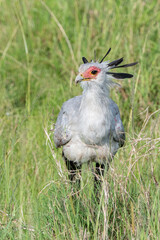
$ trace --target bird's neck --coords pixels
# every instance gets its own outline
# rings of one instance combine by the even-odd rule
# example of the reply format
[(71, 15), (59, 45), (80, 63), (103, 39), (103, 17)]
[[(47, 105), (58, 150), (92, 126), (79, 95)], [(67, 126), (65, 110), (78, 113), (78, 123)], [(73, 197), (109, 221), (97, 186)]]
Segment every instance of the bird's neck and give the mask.
[(109, 89), (100, 86), (100, 85), (92, 83), (89, 84), (84, 88), (82, 96), (81, 109), (87, 108), (91, 108), (91, 106), (96, 107), (102, 108), (104, 104), (104, 101), (106, 104), (109, 100)]
[(85, 97), (89, 95), (90, 96), (101, 98), (105, 96), (107, 98), (109, 98), (110, 93), (110, 89), (107, 87), (106, 86), (95, 83), (91, 82), (93, 83), (88, 82), (87, 83), (83, 89), (83, 97)]
[[(110, 117), (110, 113), (109, 102), (110, 104), (109, 92), (98, 86), (94, 87), (92, 81), (92, 87), (89, 87), (84, 90), (82, 95), (82, 99), (79, 111), (79, 119), (78, 123), (80, 123), (80, 133), (83, 139), (85, 139), (86, 143), (93, 144), (99, 144), (101, 143), (106, 131), (106, 126), (105, 122), (109, 122), (109, 120), (106, 120)], [(109, 128), (109, 124), (108, 123), (107, 128)]]

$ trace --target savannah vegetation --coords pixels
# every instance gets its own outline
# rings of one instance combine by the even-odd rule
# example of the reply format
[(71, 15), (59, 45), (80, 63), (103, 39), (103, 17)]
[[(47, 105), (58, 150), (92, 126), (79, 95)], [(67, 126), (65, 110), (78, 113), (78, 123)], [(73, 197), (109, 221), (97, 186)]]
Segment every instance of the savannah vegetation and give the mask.
[[(18, 1), (0, 0), (0, 96), (1, 100), (0, 109), (1, 116), (0, 123), (0, 239), (143, 239), (160, 239), (160, 96), (160, 38), (160, 0), (121, 1), (101, 0), (82, 1), (28, 0)], [(79, 190), (76, 182), (71, 185), (68, 178), (66, 168), (61, 155), (61, 149), (56, 150), (53, 141), (53, 131), (56, 118), (64, 101), (76, 95), (81, 94), (81, 88), (75, 85), (74, 81), (78, 67), (82, 62), (81, 57), (85, 56), (89, 60), (93, 59), (95, 50), (97, 59), (101, 59), (111, 46), (112, 50), (107, 59), (113, 60), (124, 56), (124, 63), (138, 61), (140, 64), (125, 70), (134, 75), (133, 79), (120, 80), (121, 88), (111, 90), (111, 95), (114, 101), (118, 104), (126, 133), (126, 142), (124, 147), (119, 150), (104, 177), (102, 187), (99, 193), (99, 201), (95, 196), (92, 171), (96, 167), (92, 164), (83, 166), (81, 185)]]

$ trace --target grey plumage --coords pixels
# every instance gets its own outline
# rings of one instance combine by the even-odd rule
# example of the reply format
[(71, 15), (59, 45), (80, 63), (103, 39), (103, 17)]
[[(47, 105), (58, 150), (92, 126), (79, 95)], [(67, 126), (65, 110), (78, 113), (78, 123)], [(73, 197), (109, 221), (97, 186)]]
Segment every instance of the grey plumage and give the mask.
[(76, 113), (77, 109), (80, 105), (81, 100), (82, 96), (77, 96), (71, 99), (70, 99), (64, 103), (58, 116), (54, 132), (54, 140), (56, 148), (63, 146), (71, 140), (72, 134), (70, 130), (70, 125), (72, 125), (72, 120), (76, 118)]
[[(104, 117), (102, 124), (107, 126), (101, 134), (101, 129), (98, 130), (98, 128), (103, 128), (99, 125), (95, 124), (95, 133), (94, 130), (94, 123), (89, 122), (88, 126), (87, 124), (88, 114), (81, 116), (83, 103), (85, 104), (82, 96), (77, 96), (71, 99), (70, 99), (64, 103), (58, 117), (55, 128), (54, 135), (54, 141), (57, 148), (63, 146), (63, 151), (65, 156), (70, 160), (75, 162), (80, 163), (86, 162), (91, 160), (105, 163), (107, 159), (111, 159), (115, 154), (117, 152), (118, 148), (123, 146), (125, 138), (124, 130), (123, 125), (121, 121), (118, 107), (111, 99), (107, 99), (105, 106), (101, 107), (102, 101), (96, 107), (100, 108), (99, 117), (104, 112), (102, 108), (108, 108), (108, 111), (106, 111), (106, 120)], [(103, 146), (107, 143), (107, 148)], [(107, 113), (109, 113), (109, 117), (107, 117)], [(97, 135), (99, 131), (99, 136)], [(101, 154), (101, 159), (99, 158)], [(90, 129), (90, 132), (87, 131)]]
[[(80, 82), (83, 89), (83, 92), (81, 96), (77, 96), (65, 102), (62, 107), (57, 119), (54, 132), (54, 140), (56, 148), (63, 147), (63, 151), (64, 157), (70, 161), (80, 165), (85, 162), (94, 161), (98, 163), (105, 164), (109, 161), (112, 160), (118, 149), (123, 146), (125, 138), (124, 128), (120, 116), (118, 107), (114, 101), (109, 96), (110, 87), (116, 86), (117, 84), (113, 82), (108, 72), (108, 70), (118, 65), (122, 62), (123, 58), (112, 62), (88, 62), (84, 57), (83, 60), (84, 64), (81, 65), (79, 69), (79, 73), (76, 78), (76, 83)], [(114, 73), (111, 76), (116, 77)], [(129, 77), (134, 76), (128, 74)]]

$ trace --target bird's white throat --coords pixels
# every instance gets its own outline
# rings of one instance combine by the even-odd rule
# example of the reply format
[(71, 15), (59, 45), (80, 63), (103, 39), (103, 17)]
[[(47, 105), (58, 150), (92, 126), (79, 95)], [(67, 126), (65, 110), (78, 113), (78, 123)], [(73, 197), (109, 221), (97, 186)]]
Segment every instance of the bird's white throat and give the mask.
[(95, 143), (100, 144), (100, 142), (103, 138), (105, 136), (106, 128), (110, 127), (105, 125), (106, 121), (109, 116), (110, 116), (109, 111), (110, 111), (108, 107), (107, 106), (109, 102), (109, 97), (107, 93), (103, 89), (99, 88), (95, 88), (91, 87), (93, 88), (88, 89), (83, 92), (82, 99), (80, 107), (79, 121), (80, 125), (79, 125), (81, 130), (80, 134), (84, 139), (83, 140), (89, 144)]

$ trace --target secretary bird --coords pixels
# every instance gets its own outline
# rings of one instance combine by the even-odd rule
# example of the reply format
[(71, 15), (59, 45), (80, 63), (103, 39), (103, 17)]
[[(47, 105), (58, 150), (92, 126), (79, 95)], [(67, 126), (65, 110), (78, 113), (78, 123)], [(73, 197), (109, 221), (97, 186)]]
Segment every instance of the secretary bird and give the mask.
[(83, 94), (70, 99), (64, 103), (58, 116), (54, 132), (54, 140), (56, 148), (63, 147), (62, 154), (69, 172), (70, 181), (74, 179), (76, 174), (76, 169), (80, 170), (83, 163), (90, 162), (96, 162), (95, 181), (99, 180), (104, 173), (105, 166), (112, 160), (118, 149), (124, 145), (125, 137), (124, 128), (120, 116), (119, 109), (115, 102), (109, 96), (111, 86), (112, 87), (119, 85), (111, 80), (114, 78), (119, 79), (132, 78), (133, 75), (126, 73), (120, 73), (110, 72), (109, 69), (128, 67), (136, 65), (137, 62), (121, 65), (123, 58), (110, 62), (108, 61), (102, 62), (109, 53), (111, 49), (111, 47), (101, 61), (95, 61), (88, 62), (86, 58), (82, 56), (83, 63), (79, 68), (79, 73), (75, 80), (76, 83), (80, 83), (83, 90)]

